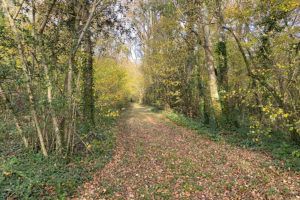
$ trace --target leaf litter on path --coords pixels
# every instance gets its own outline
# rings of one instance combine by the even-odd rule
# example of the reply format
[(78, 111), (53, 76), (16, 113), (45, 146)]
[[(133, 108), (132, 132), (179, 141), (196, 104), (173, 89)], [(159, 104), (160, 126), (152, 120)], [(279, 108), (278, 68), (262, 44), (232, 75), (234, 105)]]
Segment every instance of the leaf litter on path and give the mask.
[(78, 195), (72, 199), (272, 199), (277, 200), (300, 199), (300, 173), (275, 168), (272, 163), (271, 157), (259, 153), (236, 147), (223, 143), (211, 141), (191, 131), (173, 124), (170, 126), (160, 114), (150, 112), (148, 108), (135, 104), (121, 119), (118, 124), (117, 145), (113, 160), (97, 173), (92, 180), (84, 184), (79, 190)]

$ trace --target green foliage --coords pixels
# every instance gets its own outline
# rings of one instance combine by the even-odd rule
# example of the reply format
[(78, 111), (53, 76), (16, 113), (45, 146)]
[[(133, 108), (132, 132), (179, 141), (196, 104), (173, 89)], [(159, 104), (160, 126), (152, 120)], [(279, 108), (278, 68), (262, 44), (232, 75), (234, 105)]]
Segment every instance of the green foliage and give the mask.
[(116, 60), (109, 58), (102, 58), (104, 59), (97, 60), (95, 64), (95, 71), (94, 75), (95, 83), (96, 105), (100, 110), (101, 113), (107, 116), (115, 117), (119, 115), (119, 110), (126, 106), (128, 102), (131, 95), (130, 88), (129, 90), (128, 83), (129, 83), (127, 71), (125, 67), (120, 65)]
[(1, 190), (0, 199), (12, 198), (23, 199), (64, 199), (68, 196), (72, 195), (78, 188), (81, 184), (90, 179), (95, 171), (103, 167), (111, 158), (115, 142), (114, 133), (112, 128), (115, 120), (102, 118), (101, 121), (102, 125), (98, 122), (97, 132), (93, 140), (87, 143), (82, 152), (72, 156), (63, 157), (53, 154), (46, 158), (41, 154), (31, 151), (22, 151), (17, 154), (5, 155), (3, 151), (0, 156), (0, 192)]
[[(229, 2), (213, 1), (192, 2), (184, 1), (179, 1), (175, 4), (171, 1), (153, 1), (146, 3), (152, 13), (142, 17), (150, 17), (154, 19), (149, 25), (149, 36), (144, 38), (145, 52), (143, 59), (143, 71), (145, 78), (145, 90), (144, 103), (161, 108), (170, 108), (189, 117), (199, 118), (212, 126), (220, 126), (226, 130), (251, 129), (251, 137), (258, 142), (265, 137), (270, 137), (278, 131), (300, 144), (299, 99), (299, 75), (298, 71), (299, 65), (299, 43), (297, 35), (299, 31), (296, 25), (299, 2), (295, 0), (273, 1), (245, 1), (241, 4), (236, 1)], [(203, 31), (206, 25), (202, 20), (205, 14), (203, 9), (207, 7), (207, 14), (209, 18), (216, 18), (218, 23), (209, 24), (210, 30), (210, 43), (216, 51), (211, 52), (218, 81), (216, 99), (220, 98), (222, 106), (222, 115), (216, 124), (214, 117), (216, 104), (212, 102), (211, 93), (211, 79), (207, 67), (206, 53), (204, 41), (205, 35)]]

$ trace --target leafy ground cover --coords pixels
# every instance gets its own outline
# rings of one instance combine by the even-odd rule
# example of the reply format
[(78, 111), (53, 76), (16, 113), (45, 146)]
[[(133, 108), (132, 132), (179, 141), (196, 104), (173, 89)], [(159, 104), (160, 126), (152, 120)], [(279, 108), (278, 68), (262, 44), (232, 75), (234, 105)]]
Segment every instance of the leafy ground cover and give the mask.
[[(90, 179), (95, 171), (101, 169), (111, 159), (115, 143), (114, 130), (115, 119), (111, 118), (102, 118), (94, 133), (94, 138), (87, 143), (88, 149), (81, 147), (82, 151), (71, 156), (65, 157), (60, 157), (53, 154), (46, 158), (41, 154), (30, 151), (19, 152), (20, 147), (15, 144), (8, 142), (11, 140), (3, 140), (0, 150), (0, 199), (64, 199), (74, 193), (79, 185)], [(84, 134), (81, 134), (83, 140), (86, 140)]]
[(271, 157), (263, 153), (227, 144), (215, 137), (216, 142), (204, 135), (177, 125), (166, 118), (163, 114), (151, 112), (151, 108), (134, 105), (134, 107), (125, 114), (118, 124), (116, 150), (112, 161), (94, 175), (93, 179), (87, 182), (79, 188), (79, 193), (72, 199), (295, 199), (300, 198), (300, 172), (286, 170), (275, 165)]
[(273, 133), (271, 137), (261, 137), (259, 141), (249, 133), (249, 130), (233, 131), (219, 131), (213, 130), (200, 123), (200, 122), (194, 119), (189, 118), (181, 114), (173, 112), (163, 112), (164, 115), (173, 122), (179, 125), (193, 130), (200, 134), (209, 138), (215, 141), (221, 141), (229, 143), (234, 145), (253, 150), (257, 150), (271, 155), (275, 164), (282, 167), (293, 170), (300, 171), (300, 146), (295, 144), (283, 136), (286, 135), (279, 132)]

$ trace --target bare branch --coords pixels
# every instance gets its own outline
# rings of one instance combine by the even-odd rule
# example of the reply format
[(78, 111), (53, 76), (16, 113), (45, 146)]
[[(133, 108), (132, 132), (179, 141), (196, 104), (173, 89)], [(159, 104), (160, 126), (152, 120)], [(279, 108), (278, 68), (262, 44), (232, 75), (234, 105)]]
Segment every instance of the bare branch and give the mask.
[(25, 1), (26, 0), (22, 0), (22, 1), (18, 10), (14, 16), (13, 19), (15, 20), (18, 16), (20, 12), (22, 9), (23, 5)]
[(82, 30), (80, 35), (77, 41), (77, 43), (75, 47), (72, 51), (73, 56), (77, 51), (80, 46), (84, 36), (86, 32), (90, 25), (95, 13), (97, 7), (101, 2), (101, 0), (97, 0), (99, 1), (95, 1), (93, 5), (88, 18), (83, 29)]
[(42, 34), (46, 26), (49, 19), (51, 13), (57, 1), (58, 0), (53, 0), (52, 3), (49, 8), (44, 20), (43, 21), (43, 22), (38, 32), (40, 34)]

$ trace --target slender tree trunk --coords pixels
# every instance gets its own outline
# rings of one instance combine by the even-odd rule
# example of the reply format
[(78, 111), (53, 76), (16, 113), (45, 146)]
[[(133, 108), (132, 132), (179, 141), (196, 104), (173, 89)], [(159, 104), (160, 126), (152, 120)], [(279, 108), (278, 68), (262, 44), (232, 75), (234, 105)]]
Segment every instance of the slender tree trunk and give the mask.
[[(53, 85), (50, 79), (49, 70), (46, 60), (46, 56), (43, 52), (41, 40), (42, 39), (43, 31), (39, 31), (37, 36), (37, 33), (36, 35), (35, 10), (35, 3), (36, 2), (32, 1), (32, 5), (33, 11), (32, 15), (33, 21), (33, 37), (36, 38), (38, 44), (34, 49), (35, 55), (37, 51), (38, 50), (42, 55), (42, 63), (44, 67), (46, 84), (47, 88), (47, 95), (48, 105), (52, 119), (52, 120), (56, 142), (55, 140), (56, 146), (56, 151), (61, 154), (62, 148), (62, 141), (57, 118), (55, 111), (53, 107), (52, 99), (52, 95)], [(52, 9), (53, 9), (52, 5), (49, 10), (50, 13)], [(35, 63), (35, 60), (33, 59), (32, 63)]]
[[(37, 110), (36, 112), (35, 106), (33, 93), (31, 87), (31, 80), (30, 75), (27, 74), (27, 70), (25, 66), (23, 66), (23, 70), (26, 78), (26, 85), (27, 91), (29, 98), (30, 109), (32, 114), (33, 119), (36, 127), (37, 133), (39, 139), (42, 152), (44, 156), (48, 156), (48, 155), (44, 140), (38, 119)], [(26, 62), (23, 57), (23, 63)]]
[(53, 89), (52, 83), (49, 76), (49, 71), (48, 67), (45, 62), (44, 64), (45, 78), (46, 78), (47, 86), (47, 96), (48, 104), (50, 112), (52, 119), (52, 120), (54, 131), (55, 136), (56, 140), (56, 151), (59, 153), (63, 152), (62, 151), (62, 140), (60, 130), (59, 131), (59, 126), (57, 118), (55, 111), (53, 107), (52, 98), (52, 87)]
[(73, 121), (72, 103), (73, 101), (72, 94), (73, 96), (73, 85), (72, 87), (73, 81), (73, 72), (74, 60), (73, 55), (70, 55), (69, 60), (68, 66), (67, 81), (67, 111), (66, 115), (67, 117), (65, 129), (65, 133), (67, 144), (67, 150), (69, 151), (71, 147), (71, 146), (70, 142), (72, 137), (73, 131), (72, 127)]
[[(285, 111), (289, 109), (288, 106), (289, 105), (284, 104), (284, 101), (280, 95), (279, 95), (274, 87), (268, 83), (263, 79), (262, 79), (251, 71), (251, 65), (253, 65), (252, 59), (252, 57), (248, 49), (248, 57), (246, 56), (246, 52), (243, 47), (240, 41), (240, 40), (233, 31), (233, 30), (227, 27), (225, 27), (233, 36), (242, 55), (243, 59), (245, 63), (248, 74), (249, 77), (258, 83), (263, 87), (270, 92), (270, 93), (274, 98), (278, 105), (278, 107), (282, 108)], [(299, 143), (300, 143), (300, 135), (294, 128), (291, 132), (290, 130), (291, 139), (296, 142)], [(290, 121), (292, 121), (295, 119), (291, 118)], [(249, 61), (248, 59), (249, 56)]]
[(10, 111), (13, 117), (14, 122), (18, 133), (22, 139), (23, 141), (23, 145), (24, 143), (25, 148), (28, 148), (29, 144), (28, 145), (28, 141), (24, 134), (19, 122), (19, 121), (12, 105), (11, 104), (10, 100), (9, 99), (6, 95), (4, 91), (1, 86), (0, 84), (0, 95), (5, 103), (6, 106)]
[(227, 40), (224, 28), (223, 29), (224, 23), (224, 19), (221, 4), (222, 0), (216, 0), (217, 11), (218, 15), (218, 27), (219, 39), (218, 44), (219, 64), (219, 73), (220, 71), (219, 78), (219, 84), (222, 89), (224, 89), (227, 93), (228, 89), (228, 66), (227, 47)]
[[(222, 0), (216, 0), (217, 13), (218, 17), (218, 26), (219, 40), (217, 46), (218, 57), (219, 81), (219, 85), (222, 90), (226, 93), (229, 91), (228, 74), (228, 67), (227, 46), (227, 39), (225, 34), (225, 30), (223, 29), (224, 23), (224, 18), (222, 8)], [(230, 104), (227, 99), (225, 99), (223, 105), (223, 109), (224, 115), (229, 121), (230, 105)]]
[(18, 50), (20, 56), (22, 61), (22, 69), (24, 73), (26, 85), (27, 93), (28, 93), (30, 109), (32, 114), (33, 121), (34, 121), (40, 143), (40, 145), (42, 152), (44, 156), (48, 156), (48, 152), (47, 151), (42, 133), (38, 119), (37, 112), (35, 108), (34, 96), (32, 91), (31, 84), (32, 83), (30, 73), (29, 75), (28, 69), (27, 62), (23, 47), (21, 38), (19, 34), (13, 18), (9, 11), (9, 6), (6, 1), (7, 0), (3, 0), (4, 5), (7, 17), (8, 17), (10, 24), (10, 25), (12, 29), (15, 34)]
[(90, 26), (98, 5), (103, 1), (99, 0), (98, 1), (94, 1), (89, 12), (89, 14), (87, 18), (83, 28), (78, 38), (77, 36), (76, 23), (75, 11), (74, 6), (75, 6), (74, 2), (72, 2), (73, 10), (73, 14), (70, 20), (71, 22), (70, 30), (72, 33), (72, 47), (70, 50), (69, 58), (68, 63), (67, 77), (66, 84), (67, 102), (66, 123), (64, 132), (67, 140), (67, 148), (69, 152), (72, 149), (71, 142), (74, 133), (73, 126), (73, 120), (75, 120), (74, 116), (72, 111), (74, 98), (73, 97), (73, 76), (74, 70), (73, 72), (74, 64), (75, 60), (74, 60), (76, 53), (82, 42)]
[(218, 84), (216, 72), (214, 64), (213, 52), (212, 48), (211, 35), (211, 31), (208, 23), (208, 12), (206, 6), (203, 10), (203, 15), (204, 13), (203, 19), (204, 23), (202, 27), (203, 27), (203, 36), (205, 55), (205, 59), (208, 72), (209, 79), (209, 83), (210, 95), (211, 105), (213, 112), (214, 118), (216, 122), (217, 126), (219, 126), (221, 121), (222, 114), (222, 110), (220, 100), (218, 88)]

